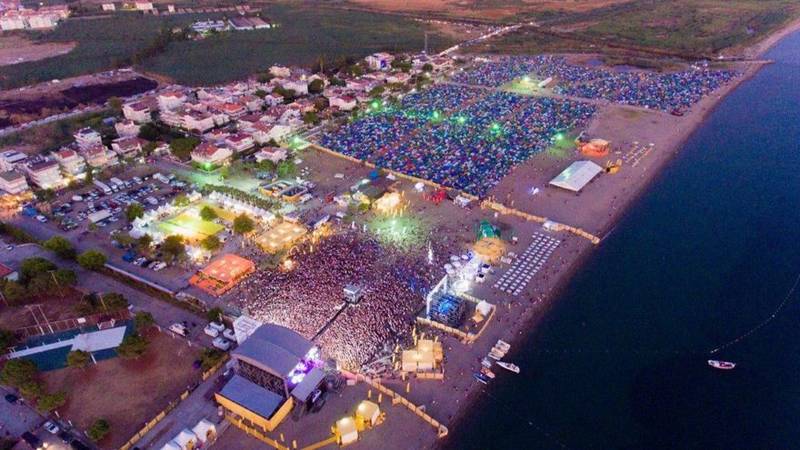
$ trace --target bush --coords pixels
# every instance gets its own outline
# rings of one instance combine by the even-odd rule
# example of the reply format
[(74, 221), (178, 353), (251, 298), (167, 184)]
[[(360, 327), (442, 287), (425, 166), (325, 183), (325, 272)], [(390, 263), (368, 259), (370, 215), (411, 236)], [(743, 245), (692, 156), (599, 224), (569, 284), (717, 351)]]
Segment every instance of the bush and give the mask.
[(170, 235), (165, 238), (162, 244), (161, 249), (164, 255), (168, 257), (172, 261), (181, 259), (186, 253), (186, 248), (183, 242), (183, 238), (179, 235)]
[(212, 368), (223, 358), (225, 353), (219, 349), (213, 348), (204, 348), (201, 353), (200, 357), (201, 365), (202, 370), (206, 371)]
[(40, 411), (46, 413), (51, 411), (62, 406), (66, 403), (66, 392), (60, 391), (55, 393), (42, 395), (37, 402), (37, 406)]
[(44, 258), (38, 257), (28, 258), (22, 261), (19, 272), (19, 280), (21, 284), (25, 285), (38, 275), (47, 274), (48, 272), (57, 269), (56, 265)]
[(17, 341), (15, 334), (11, 331), (4, 329), (0, 328), (0, 354), (4, 353), (6, 348), (13, 346)]
[(214, 252), (222, 248), (222, 243), (219, 238), (215, 235), (209, 235), (201, 241), (201, 244), (204, 249), (211, 252)]
[(88, 352), (81, 350), (75, 350), (70, 352), (69, 352), (66, 359), (68, 367), (75, 368), (84, 368), (88, 365), (91, 360), (91, 356)]
[(3, 294), (7, 302), (11, 304), (19, 304), (24, 299), (28, 296), (26, 288), (19, 283), (15, 281), (7, 281), (3, 288)]
[(80, 266), (86, 269), (96, 271), (100, 269), (105, 265), (106, 261), (106, 257), (103, 253), (98, 250), (87, 250), (87, 251), (77, 256), (77, 261)]
[(109, 422), (104, 419), (97, 419), (89, 428), (87, 431), (88, 436), (92, 441), (97, 442), (101, 440), (108, 434), (110, 430), (110, 426)]
[(233, 229), (234, 233), (241, 235), (251, 232), (254, 228), (254, 223), (252, 219), (246, 215), (247, 214), (242, 213), (235, 218), (233, 224)]
[(200, 216), (203, 220), (208, 221), (212, 221), (219, 217), (218, 216), (218, 215), (214, 209), (209, 206), (204, 206), (201, 210), (200, 212)]
[(53, 252), (60, 257), (66, 259), (74, 259), (76, 254), (75, 250), (70, 241), (60, 236), (55, 236), (43, 242), (43, 247), (48, 250)]
[(38, 373), (38, 368), (34, 362), (30, 360), (22, 358), (16, 358), (6, 362), (0, 374), (0, 381), (5, 384), (19, 388), (29, 382), (35, 381), (35, 377)]
[(173, 139), (170, 145), (171, 154), (177, 158), (183, 161), (189, 160), (191, 156), (191, 153), (194, 149), (200, 143), (199, 139), (193, 136), (189, 136), (189, 137)]
[(151, 313), (146, 311), (138, 311), (134, 316), (134, 321), (137, 332), (148, 329), (154, 325), (155, 321)]
[(120, 345), (117, 349), (117, 353), (123, 358), (130, 359), (137, 358), (143, 355), (147, 350), (149, 343), (145, 338), (138, 334), (132, 334), (125, 337)]
[(132, 223), (134, 220), (143, 216), (145, 211), (143, 205), (137, 202), (133, 202), (127, 207), (125, 212), (127, 220)]
[(44, 391), (43, 385), (34, 379), (19, 386), (19, 390), (23, 397), (29, 400), (34, 400), (40, 397)]
[(206, 314), (207, 319), (209, 322), (213, 322), (212, 321), (221, 323), (222, 322), (223, 310), (219, 307), (215, 307), (210, 309), (209, 309)]

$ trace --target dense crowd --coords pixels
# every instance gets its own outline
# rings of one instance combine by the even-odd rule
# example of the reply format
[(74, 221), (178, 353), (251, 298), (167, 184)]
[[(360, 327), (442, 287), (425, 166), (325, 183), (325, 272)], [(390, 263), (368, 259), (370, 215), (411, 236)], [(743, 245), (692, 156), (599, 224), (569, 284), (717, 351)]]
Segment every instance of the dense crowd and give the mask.
[(570, 64), (562, 57), (550, 55), (541, 55), (530, 57), (507, 57), (485, 62), (456, 74), (451, 78), (454, 82), (479, 86), (498, 87), (520, 77), (529, 75), (538, 79), (554, 78), (557, 82), (556, 93), (594, 99), (604, 99), (612, 102), (639, 106), (671, 112), (685, 110), (705, 96), (731, 80), (735, 75), (733, 71), (695, 68), (677, 72), (626, 71)]
[[(232, 302), (254, 318), (288, 327), (311, 339), (320, 334), (316, 341), (321, 346), (324, 354), (335, 359), (346, 368), (355, 369), (368, 362), (385, 346), (393, 347), (396, 342), (410, 336), (414, 313), (424, 305), (424, 297), (419, 291), (419, 284), (429, 284), (431, 280), (430, 266), (384, 248), (375, 241), (354, 230), (331, 236), (318, 243), (312, 250), (307, 249), (292, 256), (294, 267), (291, 271), (277, 270), (260, 270), (242, 282)], [(345, 303), (344, 287), (349, 284), (364, 286), (365, 292), (359, 304), (351, 305)]]
[[(411, 175), (426, 179), (482, 197), (514, 167), (546, 148), (553, 136), (563, 130), (583, 126), (594, 113), (596, 108), (588, 104), (565, 100), (522, 96), (504, 92), (483, 91), (457, 85), (438, 85), (428, 90), (403, 98), (401, 110), (369, 115), (322, 137), (321, 144), (344, 154)], [(416, 117), (419, 111), (428, 111), (427, 120)], [(414, 111), (411, 118), (404, 111)], [(438, 116), (434, 118), (431, 111), (437, 112)]]

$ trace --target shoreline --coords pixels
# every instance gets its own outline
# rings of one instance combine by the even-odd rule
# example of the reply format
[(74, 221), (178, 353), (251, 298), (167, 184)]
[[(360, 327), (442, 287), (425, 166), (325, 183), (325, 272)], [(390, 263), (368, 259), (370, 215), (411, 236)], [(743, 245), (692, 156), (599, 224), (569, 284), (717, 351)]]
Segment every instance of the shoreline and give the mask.
[[(741, 75), (718, 91), (700, 101), (681, 122), (681, 130), (670, 134), (670, 145), (665, 150), (658, 153), (661, 157), (650, 166), (654, 170), (645, 178), (644, 182), (636, 187), (625, 200), (623, 208), (618, 208), (605, 222), (597, 235), (601, 237), (601, 243), (614, 232), (618, 224), (635, 208), (636, 204), (657, 180), (661, 177), (668, 163), (675, 161), (685, 144), (723, 100), (743, 83), (751, 79), (768, 62), (745, 61), (746, 68)], [(518, 324), (507, 330), (514, 334), (506, 339), (515, 349), (530, 338), (541, 322), (556, 305), (576, 273), (585, 265), (594, 250), (594, 246), (587, 242), (569, 262), (566, 268), (558, 271), (555, 277), (551, 278), (544, 289), (546, 292), (537, 303), (542, 307), (525, 311)], [(800, 19), (796, 19), (743, 51), (744, 54), (749, 55), (749, 59), (760, 57), (785, 37), (800, 31)], [(466, 395), (461, 398), (461, 405), (454, 416), (446, 422), (452, 434), (460, 428), (469, 406), (474, 404), (480, 394), (486, 389), (474, 382)], [(427, 448), (445, 448), (447, 439), (433, 441)]]

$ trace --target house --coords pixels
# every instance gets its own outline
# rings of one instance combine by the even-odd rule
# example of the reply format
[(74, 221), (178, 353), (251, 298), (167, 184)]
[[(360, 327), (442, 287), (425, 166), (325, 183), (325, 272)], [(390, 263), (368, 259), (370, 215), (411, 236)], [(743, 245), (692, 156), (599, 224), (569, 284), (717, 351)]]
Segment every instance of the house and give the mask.
[(28, 191), (29, 187), (25, 178), (24, 175), (16, 171), (5, 171), (0, 173), (0, 190), (13, 195), (19, 194)]
[(36, 14), (28, 17), (28, 26), (32, 29), (46, 29), (53, 28), (57, 26), (59, 20), (58, 16), (53, 15), (49, 14)]
[(411, 78), (411, 74), (403, 72), (399, 72), (397, 73), (393, 73), (388, 75), (385, 80), (388, 83), (404, 83), (408, 82)]
[(292, 131), (291, 127), (287, 125), (273, 124), (262, 123), (254, 124), (252, 134), (253, 138), (258, 144), (263, 145), (268, 143), (271, 141), (280, 142), (290, 135)]
[(288, 106), (289, 108), (296, 109), (302, 113), (312, 112), (316, 110), (316, 106), (314, 102), (307, 98), (302, 98), (296, 100)]
[(59, 164), (55, 161), (42, 159), (38, 161), (29, 163), (25, 165), (25, 170), (31, 183), (42, 189), (52, 189), (60, 187), (63, 183), (63, 178), (59, 168)]
[(255, 28), (255, 24), (247, 17), (235, 17), (228, 20), (232, 28), (239, 31), (249, 30), (253, 30)]
[(159, 107), (162, 111), (167, 110), (173, 110), (180, 107), (182, 105), (188, 100), (187, 96), (183, 92), (177, 91), (167, 91), (159, 94), (157, 98), (158, 103)]
[(215, 120), (215, 116), (207, 112), (190, 111), (183, 114), (182, 117), (181, 126), (188, 130), (197, 131), (195, 132), (203, 133), (215, 127), (217, 124)]
[(74, 150), (65, 148), (53, 153), (53, 157), (60, 167), (62, 172), (64, 175), (73, 177), (84, 173), (86, 169), (86, 161)]
[(122, 110), (124, 117), (129, 120), (139, 123), (146, 123), (151, 121), (151, 113), (152, 111), (149, 103), (145, 101), (138, 101), (131, 103), (127, 103), (123, 105)]
[(115, 129), (117, 133), (120, 137), (131, 137), (138, 136), (141, 127), (133, 121), (128, 119), (120, 121), (115, 124)]
[(102, 10), (105, 11), (115, 11), (116, 9), (116, 7), (114, 3), (106, 3), (102, 4)]
[(265, 160), (268, 160), (276, 164), (283, 160), (287, 158), (288, 154), (286, 150), (282, 148), (278, 147), (265, 147), (255, 154), (255, 158), (257, 162), (261, 162)]
[(355, 97), (348, 95), (337, 95), (329, 97), (329, 103), (330, 107), (335, 107), (342, 111), (351, 111), (357, 107), (357, 101)]
[(243, 104), (249, 112), (259, 111), (263, 108), (264, 104), (264, 100), (254, 95), (246, 95), (239, 98), (239, 102)]
[(391, 54), (383, 52), (368, 55), (365, 59), (370, 69), (375, 70), (385, 70), (389, 68), (391, 63), (395, 58)]
[(228, 121), (240, 117), (244, 115), (248, 112), (246, 108), (243, 104), (237, 103), (225, 103), (220, 105), (216, 105), (215, 109), (220, 112), (226, 115), (230, 118)]
[(308, 95), (308, 82), (304, 79), (287, 79), (282, 81), (281, 85), (284, 89), (293, 91), (297, 95)]
[(7, 13), (5, 16), (0, 17), (0, 28), (4, 31), (9, 31), (25, 29), (29, 26), (25, 17), (19, 15)]
[(260, 17), (249, 17), (249, 19), (253, 25), (255, 29), (268, 29), (273, 27), (273, 25), (270, 19), (265, 20)]
[(284, 98), (280, 95), (276, 93), (273, 92), (269, 94), (262, 100), (264, 100), (264, 104), (269, 107), (278, 105), (283, 104), (284, 100)]
[(218, 128), (205, 133), (203, 137), (210, 142), (222, 143), (232, 134), (223, 129)]
[(154, 8), (153, 3), (148, 1), (136, 1), (134, 4), (134, 9), (138, 10), (139, 11), (152, 11)]
[(244, 130), (251, 130), (253, 125), (257, 123), (262, 122), (264, 116), (261, 114), (249, 114), (242, 116), (237, 119), (237, 125), (239, 129)]
[(3, 152), (0, 156), (0, 169), (6, 171), (10, 171), (23, 164), (27, 161), (28, 156), (18, 151), (10, 150)]
[(102, 139), (100, 134), (96, 131), (90, 128), (83, 128), (79, 130), (74, 134), (75, 140), (80, 148), (83, 149), (93, 146), (93, 145), (102, 144)]
[(291, 71), (288, 67), (278, 66), (276, 65), (269, 68), (269, 73), (275, 77), (283, 78), (287, 78), (291, 76)]
[(12, 281), (17, 281), (19, 277), (17, 271), (9, 267), (4, 264), (0, 263), (0, 279)]
[(253, 136), (247, 133), (243, 132), (239, 132), (226, 138), (224, 142), (228, 147), (236, 153), (240, 153), (247, 150), (252, 149), (255, 145)]
[(142, 140), (136, 137), (121, 137), (114, 140), (111, 145), (114, 152), (121, 158), (133, 158), (139, 155), (142, 151)]
[(112, 165), (117, 164), (117, 158), (116, 154), (103, 145), (95, 145), (86, 149), (82, 150), (81, 154), (88, 165), (93, 168), (101, 168)]
[(208, 142), (203, 142), (194, 149), (191, 154), (191, 160), (204, 168), (212, 168), (224, 164), (230, 159), (233, 154), (231, 150), (223, 146), (218, 146), (215, 144)]

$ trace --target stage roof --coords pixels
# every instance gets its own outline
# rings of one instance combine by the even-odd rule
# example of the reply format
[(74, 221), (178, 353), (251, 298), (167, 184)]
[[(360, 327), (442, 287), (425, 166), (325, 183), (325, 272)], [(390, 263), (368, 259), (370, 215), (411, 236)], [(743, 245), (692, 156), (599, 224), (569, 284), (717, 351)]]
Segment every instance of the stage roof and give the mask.
[(574, 192), (578, 192), (596, 176), (603, 171), (602, 167), (590, 161), (577, 161), (573, 163), (552, 180), (549, 184)]
[(251, 261), (234, 254), (226, 254), (214, 260), (201, 270), (202, 274), (208, 277), (223, 283), (229, 283), (235, 281), (244, 275), (255, 269), (255, 264)]
[(272, 415), (282, 403), (284, 399), (280, 396), (238, 375), (234, 375), (218, 394), (248, 410), (253, 412), (264, 418), (270, 418)]
[(263, 324), (232, 353), (233, 358), (242, 359), (256, 366), (281, 378), (285, 378), (298, 363), (308, 352), (313, 347), (312, 343), (297, 333), (287, 328), (273, 324)]
[(291, 395), (301, 401), (306, 401), (311, 394), (313, 392), (323, 379), (325, 375), (324, 371), (318, 367), (314, 367), (292, 391)]

